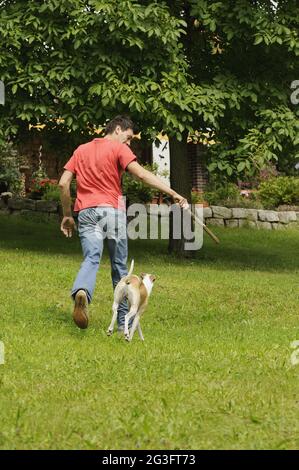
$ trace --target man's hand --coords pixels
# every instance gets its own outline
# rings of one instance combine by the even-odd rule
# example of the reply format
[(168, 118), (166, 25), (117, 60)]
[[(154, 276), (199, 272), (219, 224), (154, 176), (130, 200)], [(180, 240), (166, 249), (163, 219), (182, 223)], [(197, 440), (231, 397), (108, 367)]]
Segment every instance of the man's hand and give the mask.
[(63, 219), (61, 223), (61, 230), (64, 234), (67, 237), (71, 237), (73, 233), (74, 230), (77, 230), (77, 228), (74, 220), (73, 217), (63, 217)]
[(178, 203), (182, 209), (188, 209), (189, 207), (189, 205), (187, 199), (183, 197), (177, 193), (174, 193), (172, 196), (173, 199), (175, 203)]

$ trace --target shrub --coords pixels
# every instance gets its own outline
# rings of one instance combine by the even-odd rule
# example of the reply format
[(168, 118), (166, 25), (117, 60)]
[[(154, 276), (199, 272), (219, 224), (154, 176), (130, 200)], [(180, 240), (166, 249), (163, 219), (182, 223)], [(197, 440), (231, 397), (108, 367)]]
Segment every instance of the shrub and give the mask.
[(212, 191), (206, 191), (203, 195), (203, 199), (209, 203), (209, 205), (218, 205), (228, 207), (237, 207), (262, 209), (263, 205), (259, 199), (258, 191), (242, 191), (243, 195), (241, 193), (240, 188), (236, 185), (232, 183), (227, 183), (226, 185), (220, 186)]
[(191, 204), (203, 204), (205, 202), (203, 192), (195, 191), (197, 190), (192, 190), (191, 195)]
[(43, 199), (46, 192), (47, 192), (56, 188), (58, 189), (57, 184), (57, 180), (55, 179), (44, 178), (40, 179), (39, 178), (35, 178), (31, 180), (31, 184), (30, 193), (29, 197), (33, 199)]
[(259, 198), (258, 193), (259, 192), (255, 191), (250, 193), (250, 195), (246, 196), (240, 194), (236, 200), (232, 201), (227, 204), (227, 207), (252, 208), (250, 209), (263, 209), (264, 207), (262, 203)]
[(76, 199), (77, 189), (77, 183), (76, 179), (72, 179), (71, 183), (70, 188), (71, 197), (73, 201)]
[[(56, 180), (50, 180), (48, 181), (50, 182), (43, 186), (43, 188), (45, 187), (44, 191), (41, 197), (43, 200), (60, 202), (60, 190)], [(76, 181), (77, 180), (73, 179), (70, 186), (70, 191), (72, 202), (73, 203), (75, 202), (76, 196)]]
[[(126, 196), (128, 204), (139, 203), (150, 203), (157, 192), (157, 190), (150, 187), (144, 184), (140, 181), (136, 179), (129, 173), (124, 173), (122, 183), (123, 192), (124, 196)], [(157, 165), (143, 165), (144, 168), (150, 171), (155, 174), (157, 174)]]
[(4, 146), (0, 148), (0, 181), (1, 191), (10, 191), (17, 194), (21, 187), (21, 174), (19, 169), (20, 157), (17, 150), (14, 148), (12, 143), (9, 143)]
[(43, 200), (60, 202), (60, 192), (59, 188), (57, 184), (50, 184), (46, 189), (42, 197)]
[(240, 196), (240, 192), (239, 187), (232, 183), (227, 183), (226, 185), (220, 186), (215, 189), (211, 191), (206, 191), (204, 194), (204, 199), (211, 205), (217, 205), (221, 204), (225, 205), (232, 202), (236, 201), (239, 196)]
[(282, 204), (299, 204), (299, 178), (293, 177), (282, 177), (273, 178), (268, 180), (261, 183), (258, 191), (259, 197), (265, 207), (270, 208), (275, 208)]

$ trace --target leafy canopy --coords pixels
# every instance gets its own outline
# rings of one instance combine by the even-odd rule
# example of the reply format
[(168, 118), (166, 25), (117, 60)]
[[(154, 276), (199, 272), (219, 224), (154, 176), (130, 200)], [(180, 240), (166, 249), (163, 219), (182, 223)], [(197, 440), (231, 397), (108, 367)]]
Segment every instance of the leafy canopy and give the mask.
[(252, 173), (270, 160), (281, 159), (286, 153), (294, 159), (298, 151), (298, 108), (290, 102), (290, 83), (297, 78), (299, 49), (297, 4), (295, 0), (274, 2), (243, 0), (232, 1), (178, 0), (169, 1), (129, 0), (55, 0), (41, 1), (2, 0), (0, 18), (0, 79), (6, 84), (6, 105), (0, 107), (0, 137), (3, 141), (13, 134), (17, 136), (30, 123), (46, 123), (49, 129), (58, 125), (66, 131), (76, 132), (97, 127), (117, 113), (128, 112), (152, 138), (161, 129), (181, 140), (183, 132), (206, 131), (216, 143), (211, 149), (211, 170), (223, 171), (227, 175), (242, 173)]

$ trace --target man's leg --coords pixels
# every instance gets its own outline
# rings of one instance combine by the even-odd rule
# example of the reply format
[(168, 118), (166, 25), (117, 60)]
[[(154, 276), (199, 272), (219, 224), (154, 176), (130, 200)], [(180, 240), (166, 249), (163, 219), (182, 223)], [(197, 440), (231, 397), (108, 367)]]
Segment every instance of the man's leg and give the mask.
[(81, 290), (85, 290), (89, 304), (92, 298), (95, 286), (97, 273), (103, 250), (103, 237), (97, 221), (97, 216), (94, 208), (91, 208), (80, 211), (78, 220), (79, 224), (78, 228), (84, 259), (76, 278), (72, 290), (72, 295), (74, 299), (77, 291)]
[[(126, 227), (126, 213), (123, 211), (114, 209), (110, 209), (108, 219), (108, 233), (107, 242), (111, 265), (111, 276), (114, 290), (120, 279), (128, 274), (127, 265), (128, 249), (128, 245)], [(118, 306), (118, 329), (124, 329), (125, 321), (125, 316), (128, 312), (128, 305), (126, 299)]]

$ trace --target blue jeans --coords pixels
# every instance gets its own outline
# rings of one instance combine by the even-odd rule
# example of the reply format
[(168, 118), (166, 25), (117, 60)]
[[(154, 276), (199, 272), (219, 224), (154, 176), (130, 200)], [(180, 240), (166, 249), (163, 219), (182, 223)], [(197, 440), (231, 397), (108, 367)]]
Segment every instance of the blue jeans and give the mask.
[[(99, 206), (85, 209), (79, 212), (78, 221), (78, 231), (81, 243), (84, 259), (77, 276), (72, 289), (72, 294), (73, 298), (78, 290), (83, 289), (86, 291), (89, 303), (91, 302), (95, 286), (97, 271), (98, 271), (103, 251), (104, 239), (107, 239), (107, 243), (111, 265), (111, 273), (113, 289), (122, 277), (128, 274), (127, 267), (128, 245), (127, 239), (126, 216), (125, 211), (119, 210), (112, 207)], [(127, 301), (123, 301), (119, 306), (118, 313), (118, 327), (123, 329), (125, 316), (128, 311)]]

